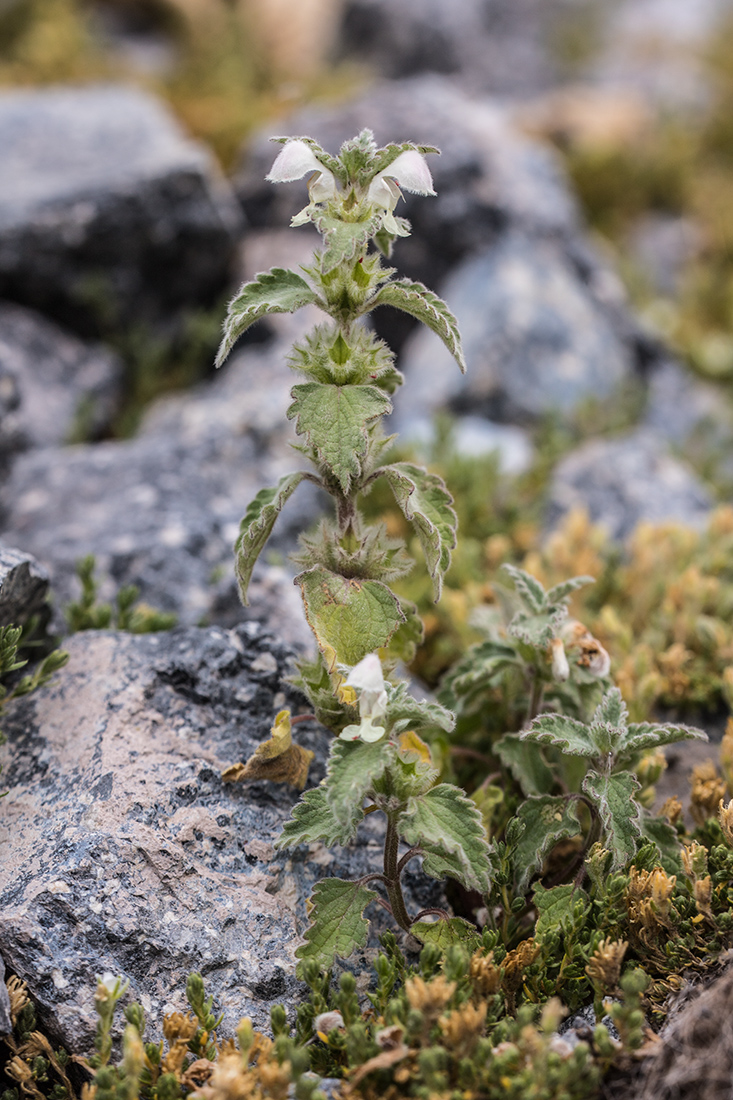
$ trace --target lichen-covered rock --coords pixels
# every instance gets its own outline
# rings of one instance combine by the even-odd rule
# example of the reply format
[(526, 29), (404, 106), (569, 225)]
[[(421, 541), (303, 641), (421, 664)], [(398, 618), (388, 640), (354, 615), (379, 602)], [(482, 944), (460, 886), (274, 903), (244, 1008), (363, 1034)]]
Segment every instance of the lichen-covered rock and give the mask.
[(584, 399), (609, 397), (633, 373), (634, 351), (615, 329), (604, 306), (580, 277), (556, 243), (513, 232), (504, 234), (493, 247), (461, 263), (440, 289), (458, 319), (469, 372), (460, 376), (448, 351), (432, 333), (421, 327), (408, 341), (400, 364), (409, 378), (404, 392), (396, 395), (397, 427), (418, 417), (429, 420), (442, 406), (510, 423), (528, 423), (552, 411), (570, 415)]
[(42, 627), (48, 617), (49, 576), (46, 570), (31, 555), (0, 543), (0, 628), (10, 625), (23, 626), (34, 616)]
[(591, 440), (563, 458), (556, 467), (550, 484), (547, 523), (551, 529), (569, 510), (582, 508), (587, 511), (592, 522), (603, 525), (612, 539), (624, 540), (641, 520), (654, 523), (673, 521), (698, 527), (704, 524), (712, 505), (711, 495), (691, 469), (671, 455), (664, 442), (652, 433), (642, 429), (622, 438)]
[(3, 92), (0, 104), (0, 295), (36, 308), (85, 333), (98, 333), (113, 323), (152, 323), (184, 305), (209, 301), (225, 287), (242, 217), (225, 181), (219, 176), (207, 151), (186, 138), (161, 104), (149, 95), (129, 87), (105, 86)]
[[(89, 1051), (93, 1036), (95, 975), (110, 972), (130, 978), (132, 995), (142, 1001), (152, 1025), (164, 1011), (184, 1008), (185, 979), (191, 970), (200, 970), (219, 1010), (224, 1011), (223, 1035), (232, 1033), (242, 1015), (250, 1015), (257, 1027), (267, 1027), (270, 1004), (282, 1000), (291, 1008), (302, 990), (294, 977), (294, 950), (307, 923), (305, 901), (315, 880), (324, 875), (355, 877), (379, 868), (382, 838), (379, 815), (370, 815), (355, 845), (331, 852), (316, 844), (275, 858), (273, 844), (298, 795), (292, 788), (271, 783), (223, 784), (220, 773), (225, 766), (246, 758), (268, 734), (276, 710), (287, 705), (298, 711), (302, 701), (282, 677), (291, 669), (292, 653), (251, 622), (231, 631), (193, 628), (146, 636), (89, 632), (68, 639), (69, 662), (47, 689), (10, 705), (4, 724), (9, 741), (0, 752), (8, 792), (0, 817), (0, 910), (0, 951), (9, 970), (26, 980), (50, 1034), (75, 1051)], [(321, 779), (330, 736), (314, 723), (297, 725), (297, 741), (315, 753), (310, 780)], [(419, 886), (409, 899), (414, 908), (437, 904), (435, 885), (415, 871), (406, 880)]]
[(10, 1001), (8, 991), (5, 982), (5, 967), (2, 959), (0, 956), (0, 1035), (9, 1034), (12, 1030), (12, 1021), (10, 1013)]
[(74, 435), (97, 436), (107, 428), (116, 410), (120, 396), (123, 366), (118, 356), (101, 347), (84, 344), (41, 316), (21, 307), (7, 303), (0, 303), (0, 393), (14, 393), (13, 405), (0, 411), (0, 453), (12, 454), (24, 448), (46, 446), (65, 443)]

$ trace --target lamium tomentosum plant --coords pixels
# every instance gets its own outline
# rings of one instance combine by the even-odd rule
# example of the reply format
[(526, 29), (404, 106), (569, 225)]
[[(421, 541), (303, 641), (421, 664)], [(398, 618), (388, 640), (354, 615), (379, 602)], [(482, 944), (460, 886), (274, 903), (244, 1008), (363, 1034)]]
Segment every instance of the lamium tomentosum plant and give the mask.
[[(380, 422), (392, 409), (391, 397), (403, 379), (386, 344), (361, 322), (371, 311), (384, 304), (403, 310), (432, 328), (449, 348), (463, 372), (465, 364), (456, 322), (445, 303), (420, 283), (398, 278), (382, 261), (397, 238), (409, 235), (409, 223), (393, 213), (404, 189), (423, 195), (435, 194), (425, 156), (438, 150), (407, 142), (378, 148), (366, 129), (333, 157), (310, 138), (278, 139), (284, 145), (267, 179), (275, 183), (307, 178), (310, 202), (293, 220), (294, 226), (311, 222), (324, 239), (311, 264), (298, 272), (276, 268), (244, 285), (230, 305), (218, 361), (222, 362), (244, 330), (267, 313), (290, 312), (313, 303), (329, 318), (293, 348), (289, 363), (305, 380), (294, 386), (288, 414), (303, 442), (297, 448), (311, 464), (258, 493), (245, 514), (236, 548), (236, 570), (244, 602), (254, 565), (282, 508), (302, 481), (315, 483), (333, 498), (334, 517), (322, 522), (316, 535), (301, 538), (299, 585), (307, 618), (319, 648), (317, 660), (300, 664), (300, 683), (318, 718), (336, 734), (324, 783), (304, 795), (278, 841), (281, 848), (315, 841), (348, 844), (365, 814), (380, 809), (387, 817), (383, 871), (353, 882), (330, 877), (315, 885), (310, 928), (298, 956), (326, 965), (364, 943), (368, 926), (362, 912), (378, 895), (368, 884), (381, 881), (396, 922), (426, 939), (431, 926), (407, 911), (399, 880), (408, 860), (421, 853), (425, 871), (436, 877), (453, 876), (467, 888), (485, 894), (490, 886), (490, 853), (479, 811), (458, 787), (438, 782), (427, 745), (418, 736), (427, 729), (451, 730), (454, 716), (440, 705), (412, 699), (405, 683), (388, 679), (398, 659), (410, 660), (423, 631), (415, 606), (397, 596), (388, 585), (413, 565), (404, 545), (389, 537), (383, 523), (366, 524), (358, 502), (378, 479), (384, 479), (420, 539), (438, 599), (457, 533), (452, 498), (440, 478), (411, 463), (383, 461), (390, 442)], [(265, 778), (269, 761), (280, 779), (290, 771), (302, 788), (307, 760), (291, 741), (289, 715), (280, 714), (271, 739), (257, 754), (257, 775)], [(231, 779), (254, 774), (251, 767), (229, 772)], [(400, 840), (408, 846), (400, 857)]]

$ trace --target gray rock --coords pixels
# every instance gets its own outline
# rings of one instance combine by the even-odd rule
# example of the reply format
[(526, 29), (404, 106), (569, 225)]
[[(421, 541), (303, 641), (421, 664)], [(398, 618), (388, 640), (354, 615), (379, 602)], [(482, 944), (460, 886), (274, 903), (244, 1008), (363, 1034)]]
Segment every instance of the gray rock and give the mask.
[(430, 331), (419, 328), (405, 347), (401, 365), (409, 379), (395, 403), (397, 426), (408, 425), (411, 418), (426, 416), (447, 405), (510, 423), (530, 422), (551, 411), (569, 415), (584, 398), (608, 398), (632, 373), (633, 351), (617, 334), (606, 312), (581, 281), (561, 249), (549, 241), (539, 241), (516, 231), (502, 236), (495, 247), (462, 263), (440, 289), (458, 320), (469, 372), (460, 377), (450, 354)]
[(10, 1011), (10, 1001), (8, 991), (5, 982), (5, 965), (1, 956), (0, 959), (0, 1036), (12, 1033), (12, 1021)]
[(656, 523), (674, 521), (696, 527), (704, 525), (712, 505), (711, 495), (692, 471), (669, 453), (663, 441), (649, 431), (642, 429), (622, 438), (595, 440), (584, 444), (561, 460), (554, 472), (549, 490), (548, 527), (553, 528), (568, 511), (578, 508), (585, 509), (593, 522), (605, 526), (610, 538), (624, 540), (641, 520)]
[(207, 151), (185, 138), (163, 106), (149, 95), (129, 87), (103, 86), (16, 91), (0, 94), (0, 296), (32, 306), (85, 333), (102, 331), (111, 325), (151, 323), (181, 307), (212, 300), (225, 286), (242, 217), (225, 182), (218, 174)]
[[(500, 105), (470, 98), (444, 77), (426, 76), (375, 85), (351, 102), (335, 108), (306, 108), (279, 123), (279, 132), (293, 135), (310, 134), (332, 153), (364, 127), (372, 129), (379, 144), (408, 140), (439, 146), (442, 156), (429, 158), (438, 198), (408, 196), (398, 210), (412, 221), (413, 236), (396, 244), (393, 261), (400, 271), (433, 285), (459, 259), (494, 239), (497, 228), (519, 224), (531, 232), (566, 235), (578, 230), (578, 208), (552, 151), (520, 135)], [(249, 142), (235, 184), (251, 225), (282, 228), (305, 203), (305, 182), (273, 185), (264, 181), (278, 150), (270, 142), (271, 126)]]
[[(494, 454), (500, 471), (506, 474), (519, 474), (525, 472), (532, 464), (534, 452), (529, 433), (522, 428), (512, 425), (494, 423), (479, 416), (466, 415), (455, 420), (452, 444), (457, 454), (466, 457), (479, 457)], [(436, 443), (436, 427), (434, 417), (418, 415), (401, 420), (400, 443), (408, 443), (424, 461), (429, 463)]]
[[(297, 796), (291, 788), (266, 782), (224, 785), (221, 769), (246, 757), (267, 736), (275, 712), (284, 705), (299, 710), (300, 700), (282, 677), (290, 666), (290, 653), (251, 622), (233, 631), (191, 628), (147, 636), (87, 632), (68, 640), (69, 662), (45, 691), (12, 703), (4, 721), (9, 743), (2, 749), (7, 794), (0, 823), (3, 858), (0, 868), (0, 951), (10, 969), (27, 982), (49, 1034), (76, 1052), (92, 1049), (95, 975), (111, 972), (130, 979), (132, 996), (141, 1000), (157, 1038), (162, 1011), (182, 1010), (188, 972), (200, 970), (219, 1010), (224, 1011), (223, 1035), (231, 1034), (242, 1015), (250, 1015), (256, 1027), (267, 1028), (270, 1004), (283, 1001), (291, 1008), (304, 990), (294, 978), (294, 951), (307, 922), (305, 902), (315, 880), (324, 875), (358, 876), (379, 869), (383, 834), (371, 814), (355, 844), (333, 853), (316, 844), (275, 858), (273, 843)], [(308, 723), (297, 725), (297, 741), (316, 753), (311, 780), (321, 779), (330, 735)], [(411, 909), (438, 904), (435, 886), (416, 870), (407, 880)], [(362, 952), (351, 961), (362, 971), (368, 963)], [(375, 908), (376, 931), (386, 926)]]
[(654, 368), (648, 383), (647, 409), (644, 420), (645, 425), (670, 442), (679, 446), (683, 446), (696, 431), (704, 431), (712, 444), (730, 443), (733, 432), (733, 415), (727, 395), (712, 383), (703, 382), (675, 360), (669, 359)]
[(35, 616), (42, 627), (48, 619), (49, 576), (47, 572), (32, 556), (4, 544), (0, 542), (0, 627), (11, 625), (22, 626)]
[(630, 248), (636, 264), (655, 292), (661, 295), (674, 297), (679, 294), (686, 268), (700, 251), (703, 244), (703, 231), (692, 219), (654, 213), (644, 215), (633, 227), (630, 237)]
[(108, 426), (119, 402), (123, 368), (120, 358), (100, 346), (86, 345), (40, 316), (16, 305), (0, 302), (0, 392), (13, 392), (13, 402), (6, 402), (0, 422), (0, 450), (9, 454), (26, 447), (47, 446), (67, 442), (72, 435), (81, 432), (87, 436), (99, 436)]

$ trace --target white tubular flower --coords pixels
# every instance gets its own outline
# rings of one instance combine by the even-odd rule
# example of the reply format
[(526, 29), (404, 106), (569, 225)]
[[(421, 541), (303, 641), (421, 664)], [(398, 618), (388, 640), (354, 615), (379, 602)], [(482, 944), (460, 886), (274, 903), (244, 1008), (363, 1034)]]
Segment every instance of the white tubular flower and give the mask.
[(380, 660), (376, 654), (369, 654), (352, 668), (345, 682), (346, 686), (355, 688), (359, 694), (359, 707), (360, 723), (347, 726), (340, 733), (341, 738), (349, 741), (362, 740), (366, 742), (375, 742), (385, 735), (385, 727), (374, 724), (375, 720), (383, 717), (386, 713), (388, 699)]
[(337, 194), (337, 184), (334, 176), (317, 158), (309, 145), (302, 140), (294, 139), (287, 142), (276, 159), (266, 180), (274, 183), (295, 181), (307, 176), (307, 183), (310, 201), (309, 205), (292, 219), (292, 225), (299, 225), (309, 220), (310, 208), (315, 204), (335, 198)]
[(426, 162), (422, 155), (413, 149), (402, 153), (385, 169), (372, 180), (367, 195), (370, 202), (386, 211), (383, 224), (386, 231), (394, 236), (406, 236), (407, 232), (394, 218), (393, 212), (402, 194), (401, 188), (417, 194), (434, 195), (432, 176)]
[(553, 679), (558, 682), (565, 682), (569, 678), (570, 672), (569, 663), (565, 651), (562, 639), (556, 637), (551, 644), (551, 662)]

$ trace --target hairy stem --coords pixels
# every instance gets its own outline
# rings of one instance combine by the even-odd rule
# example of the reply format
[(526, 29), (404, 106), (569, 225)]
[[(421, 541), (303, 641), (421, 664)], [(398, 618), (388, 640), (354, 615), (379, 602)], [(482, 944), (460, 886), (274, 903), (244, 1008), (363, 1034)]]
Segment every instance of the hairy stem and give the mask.
[(530, 696), (525, 724), (525, 726), (529, 726), (534, 719), (539, 714), (542, 707), (544, 691), (544, 683), (535, 670), (532, 676), (532, 680)]
[(399, 837), (396, 826), (388, 815), (384, 854), (384, 874), (388, 896), (393, 915), (400, 927), (408, 932), (412, 922), (406, 908), (401, 888), (398, 857), (399, 843)]

